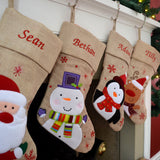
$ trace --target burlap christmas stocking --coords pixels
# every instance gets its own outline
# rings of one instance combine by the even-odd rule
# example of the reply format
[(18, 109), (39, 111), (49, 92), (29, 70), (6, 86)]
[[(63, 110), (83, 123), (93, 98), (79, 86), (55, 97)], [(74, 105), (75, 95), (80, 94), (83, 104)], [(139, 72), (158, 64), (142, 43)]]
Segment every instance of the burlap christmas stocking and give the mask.
[(118, 131), (122, 128), (124, 119), (124, 111), (122, 106), (121, 108), (125, 96), (124, 85), (126, 81), (127, 72), (133, 47), (131, 45), (127, 40), (116, 32), (115, 31), (111, 31), (107, 44), (107, 47), (103, 64), (103, 69), (99, 83), (94, 94), (93, 101), (93, 105), (96, 110), (104, 119), (108, 121), (110, 126), (113, 130)]
[(125, 87), (125, 93), (124, 110), (134, 123), (144, 123), (144, 122), (146, 118), (146, 108), (144, 102), (144, 92), (147, 84), (151, 77), (156, 71), (160, 62), (160, 55), (158, 51), (153, 47), (147, 44), (140, 40), (138, 40), (133, 53), (128, 72), (128, 76), (127, 83)]
[(42, 83), (46, 77), (51, 71), (60, 51), (62, 45), (60, 40), (49, 30), (41, 24), (22, 15), (12, 8), (7, 8), (5, 12), (0, 23), (0, 160), (31, 159), (36, 159), (36, 148), (33, 141), (30, 136), (28, 132), (26, 127), (27, 117), (27, 113), (30, 105), (37, 91)]
[(77, 25), (72, 23), (64, 22), (61, 28), (60, 33), (60, 38), (63, 42), (62, 52), (59, 57), (51, 75), (47, 91), (38, 112), (38, 119), (41, 125), (49, 132), (65, 143), (73, 149), (79, 152), (88, 152), (92, 147), (94, 143), (95, 137), (94, 129), (91, 121), (87, 113), (84, 102), (87, 93), (90, 87), (91, 82), (94, 74), (97, 69), (105, 48), (105, 44), (104, 44), (97, 39), (90, 33)]

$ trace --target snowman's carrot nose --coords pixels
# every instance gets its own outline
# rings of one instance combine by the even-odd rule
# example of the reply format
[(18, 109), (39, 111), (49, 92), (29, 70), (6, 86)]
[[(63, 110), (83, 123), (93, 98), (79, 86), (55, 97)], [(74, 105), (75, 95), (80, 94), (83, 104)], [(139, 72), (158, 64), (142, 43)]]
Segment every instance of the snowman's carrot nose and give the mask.
[(67, 101), (71, 101), (71, 99), (69, 98), (62, 98)]
[(113, 92), (113, 96), (116, 97), (117, 97), (117, 93), (115, 92)]

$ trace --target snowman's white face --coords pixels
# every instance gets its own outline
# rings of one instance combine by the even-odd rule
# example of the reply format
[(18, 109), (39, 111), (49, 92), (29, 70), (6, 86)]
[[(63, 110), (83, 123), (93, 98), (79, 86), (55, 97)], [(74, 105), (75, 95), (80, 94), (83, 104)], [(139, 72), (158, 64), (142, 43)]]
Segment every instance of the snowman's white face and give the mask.
[(50, 104), (53, 110), (57, 112), (60, 112), (65, 114), (74, 115), (79, 115), (82, 111), (84, 107), (84, 100), (83, 95), (80, 90), (76, 89), (70, 89), (59, 87), (57, 87), (52, 93), (50, 97)]
[(120, 85), (116, 82), (114, 82), (110, 83), (107, 87), (107, 90), (109, 95), (113, 100), (115, 103), (120, 104), (122, 102), (124, 95), (124, 93), (122, 89), (120, 89)]

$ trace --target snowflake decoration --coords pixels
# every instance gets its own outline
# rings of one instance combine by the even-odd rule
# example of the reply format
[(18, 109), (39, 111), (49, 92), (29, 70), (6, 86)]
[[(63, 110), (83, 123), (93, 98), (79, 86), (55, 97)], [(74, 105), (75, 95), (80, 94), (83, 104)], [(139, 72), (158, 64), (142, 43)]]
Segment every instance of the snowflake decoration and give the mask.
[(108, 65), (108, 68), (107, 68), (109, 71), (109, 73), (113, 72), (114, 74), (116, 70), (115, 65)]
[(88, 145), (87, 141), (85, 147), (88, 148), (89, 147), (89, 143)]
[(65, 63), (69, 60), (65, 57), (61, 57), (60, 61), (63, 63)]
[(91, 133), (91, 137), (94, 137), (95, 136), (95, 132), (93, 130)]
[(144, 69), (142, 74), (145, 74), (146, 72), (146, 70)]
[(143, 119), (144, 121), (145, 117), (145, 114), (143, 113), (142, 112), (139, 116), (140, 120)]
[(124, 118), (122, 118), (122, 120), (120, 122), (120, 126), (122, 126), (124, 122)]
[(86, 80), (87, 76), (88, 77), (86, 73), (84, 76)]
[(142, 99), (141, 103), (143, 106), (144, 102), (144, 99)]
[(19, 67), (15, 67), (14, 70), (13, 75), (14, 73), (15, 77), (20, 76), (22, 70), (21, 66), (17, 66)]
[(92, 77), (94, 73), (94, 72), (92, 70), (91, 75)]
[(24, 156), (26, 159), (27, 160), (35, 160), (36, 158), (35, 154), (34, 156), (33, 154), (33, 150), (34, 149), (30, 150), (29, 154), (26, 153)]
[(25, 160), (35, 160), (36, 158), (35, 154), (34, 156), (33, 153), (33, 149), (29, 151), (31, 152), (28, 154), (27, 153), (23, 156), (27, 159)]

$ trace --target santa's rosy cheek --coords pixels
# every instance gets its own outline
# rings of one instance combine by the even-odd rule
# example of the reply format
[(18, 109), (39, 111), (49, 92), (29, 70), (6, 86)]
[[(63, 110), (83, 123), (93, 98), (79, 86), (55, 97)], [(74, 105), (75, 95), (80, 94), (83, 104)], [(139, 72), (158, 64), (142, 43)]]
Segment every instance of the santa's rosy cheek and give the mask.
[(62, 102), (58, 99), (54, 99), (53, 102), (53, 104), (58, 105)]

